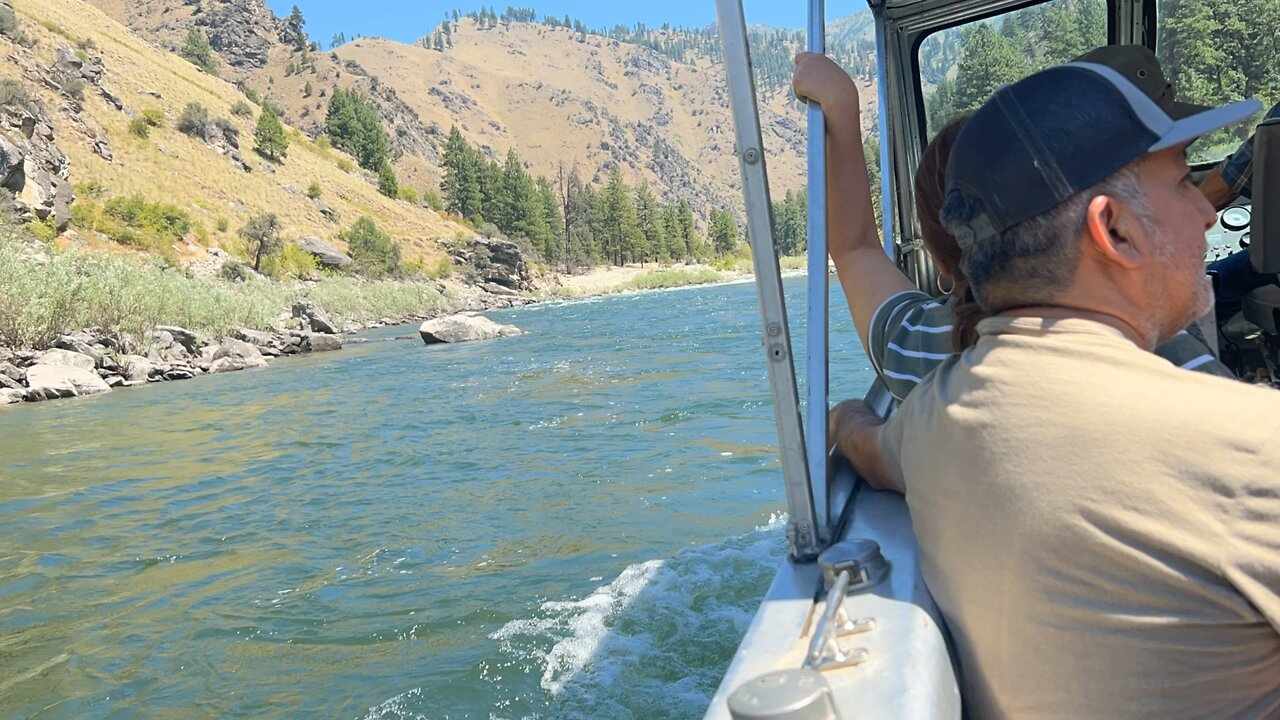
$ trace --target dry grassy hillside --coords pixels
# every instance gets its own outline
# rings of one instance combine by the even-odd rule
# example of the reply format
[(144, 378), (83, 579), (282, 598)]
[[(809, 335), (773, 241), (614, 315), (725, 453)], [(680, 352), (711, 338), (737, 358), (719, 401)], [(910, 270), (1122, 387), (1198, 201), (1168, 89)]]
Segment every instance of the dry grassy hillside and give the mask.
[[(444, 256), (435, 241), (466, 231), (429, 210), (383, 197), (365, 176), (338, 168), (345, 155), (331, 149), (322, 149), (295, 130), (287, 129), (291, 142), (287, 159), (276, 165), (252, 153), (255, 117), (235, 117), (229, 108), (244, 96), (227, 81), (206, 75), (190, 64), (142, 40), (100, 10), (76, 0), (17, 0), (14, 5), (20, 19), (33, 20), (27, 32), (37, 40), (31, 51), (37, 64), (51, 64), (59, 46), (93, 43), (83, 52), (102, 58), (105, 71), (102, 85), (124, 101), (122, 112), (93, 92), (87, 95), (80, 113), (73, 112), (59, 95), (46, 88), (27, 85), (54, 113), (57, 142), (71, 159), (71, 181), (81, 185), (93, 181), (105, 186), (106, 196), (140, 193), (149, 199), (173, 202), (187, 210), (207, 235), (209, 243), (234, 248), (240, 243), (234, 232), (250, 215), (269, 211), (279, 214), (287, 237), (314, 235), (329, 240), (361, 215), (368, 215), (402, 244), (408, 258), (418, 256), (430, 262)], [(211, 116), (227, 118), (239, 129), (241, 149), (253, 172), (245, 172), (202, 142), (173, 129), (182, 108), (191, 101), (208, 106)], [(166, 126), (152, 130), (147, 140), (129, 134), (130, 120), (148, 108), (162, 111)], [(304, 192), (313, 181), (321, 187), (322, 199), (342, 216), (337, 223), (325, 219)], [(106, 137), (112, 161), (93, 152), (93, 136)], [(13, 61), (0, 64), (0, 76), (22, 78), (22, 68)], [(11, 57), (22, 50), (12, 46)]]
[[(653, 50), (591, 35), (581, 42), (573, 31), (537, 24), (515, 23), (482, 30), (465, 17), (452, 34), (453, 47), (439, 51), (366, 37), (338, 48), (340, 58), (353, 60), (390, 87), (425, 120), (445, 129), (456, 123), (470, 142), (500, 153), (513, 146), (537, 173), (553, 177), (559, 163), (578, 164), (587, 179), (618, 162), (629, 182), (648, 179), (668, 201), (684, 196), (697, 208), (740, 207), (738, 171), (726, 90), (719, 69), (706, 63), (701, 67), (676, 63)], [(775, 194), (803, 185), (803, 115), (779, 95), (764, 104), (762, 121)]]

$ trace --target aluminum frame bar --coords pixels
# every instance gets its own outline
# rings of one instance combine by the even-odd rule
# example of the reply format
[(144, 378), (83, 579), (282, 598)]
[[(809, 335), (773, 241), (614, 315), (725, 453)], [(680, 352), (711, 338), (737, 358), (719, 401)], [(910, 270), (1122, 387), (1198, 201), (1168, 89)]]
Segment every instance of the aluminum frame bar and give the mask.
[(736, 149), (740, 166), (757, 290), (764, 333), (763, 342), (773, 400), (789, 517), (787, 532), (791, 557), (799, 561), (814, 560), (822, 548), (822, 527), (816, 514), (813, 491), (805, 455), (806, 445), (800, 415), (794, 363), (780, 270), (775, 251), (772, 229), (772, 212), (745, 20), (741, 0), (716, 0), (717, 17), (725, 59), (725, 69), (735, 129)]
[[(809, 102), (807, 116), (807, 273), (806, 358), (806, 454), (815, 507), (826, 509), (828, 500), (829, 454), (828, 434), (829, 388), (828, 340), (829, 336), (829, 287), (827, 255), (827, 216), (825, 137), (825, 120), (820, 104)], [(825, 0), (809, 0), (807, 50), (812, 53), (825, 54)], [(825, 523), (819, 529), (820, 540), (825, 543), (831, 539)]]

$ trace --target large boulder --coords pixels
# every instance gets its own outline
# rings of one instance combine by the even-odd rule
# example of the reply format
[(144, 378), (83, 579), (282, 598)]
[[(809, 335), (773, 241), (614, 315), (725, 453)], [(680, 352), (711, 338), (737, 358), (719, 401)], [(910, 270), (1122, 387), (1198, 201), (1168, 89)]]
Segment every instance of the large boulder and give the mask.
[(308, 236), (297, 240), (296, 243), (299, 248), (315, 256), (320, 265), (333, 268), (340, 268), (352, 263), (352, 258), (318, 237)]
[(157, 365), (148, 358), (136, 355), (124, 355), (118, 359), (119, 371), (127, 384), (139, 384), (147, 382), (150, 377), (157, 370)]
[(427, 321), (419, 327), (420, 336), (426, 344), (453, 343), (481, 340), (520, 335), (521, 331), (515, 325), (502, 325), (482, 316), (452, 315)]
[(213, 359), (209, 372), (216, 373), (235, 371), (251, 368), (267, 366), (267, 362), (255, 345), (240, 340), (230, 339), (225, 341), (213, 355)]
[(0, 406), (21, 402), (24, 399), (26, 391), (13, 389), (0, 389)]
[(339, 335), (316, 333), (302, 333), (299, 348), (301, 352), (307, 353), (316, 352), (324, 352), (340, 350), (343, 346), (343, 340)]
[[(94, 370), (96, 363), (93, 357), (76, 352), (63, 349), (50, 349), (39, 354), (35, 359), (32, 366), (65, 367), (85, 369), (90, 371)], [(30, 367), (27, 372), (29, 377), (31, 371)]]
[(163, 333), (167, 333), (170, 341), (170, 345), (175, 342), (183, 347), (189, 354), (197, 354), (202, 343), (199, 337), (193, 332), (183, 328), (175, 326), (156, 326), (157, 338), (164, 338)]
[(532, 289), (533, 280), (529, 265), (520, 246), (509, 240), (494, 238), (482, 238), (478, 237), (470, 240), (466, 246), (453, 248), (452, 257), (455, 264), (473, 267), (482, 282), (496, 284), (516, 291)]
[(85, 356), (60, 350), (49, 351), (85, 359), (90, 364), (87, 368), (80, 364), (61, 364), (68, 359), (63, 356), (48, 358), (50, 362), (46, 364), (44, 356), (34, 365), (27, 369), (26, 377), (28, 386), (25, 399), (32, 401), (97, 394), (110, 391), (110, 386), (93, 370), (92, 359)]
[(335, 334), (339, 332), (336, 326), (331, 322), (320, 308), (309, 302), (299, 301), (292, 306), (292, 316), (302, 320), (308, 329), (313, 332), (329, 334)]

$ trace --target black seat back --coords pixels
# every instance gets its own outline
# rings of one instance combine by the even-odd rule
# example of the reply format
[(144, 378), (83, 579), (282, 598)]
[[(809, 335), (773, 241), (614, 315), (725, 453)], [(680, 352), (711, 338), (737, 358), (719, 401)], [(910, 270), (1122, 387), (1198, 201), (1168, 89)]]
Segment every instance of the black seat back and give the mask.
[(1257, 272), (1271, 275), (1280, 274), (1280, 117), (1263, 122), (1256, 130), (1252, 173), (1252, 211), (1249, 252), (1251, 264)]

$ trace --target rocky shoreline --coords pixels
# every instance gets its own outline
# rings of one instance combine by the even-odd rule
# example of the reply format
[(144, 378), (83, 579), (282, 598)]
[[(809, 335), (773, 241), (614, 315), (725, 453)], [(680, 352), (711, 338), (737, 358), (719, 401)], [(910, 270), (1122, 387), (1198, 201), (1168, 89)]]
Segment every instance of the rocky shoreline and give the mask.
[(456, 313), (504, 309), (535, 302), (532, 298), (513, 294), (492, 294), (480, 288), (463, 288), (458, 299), (440, 312), (399, 318), (385, 318), (364, 325), (348, 324), (339, 329), (319, 307), (305, 301), (294, 304), (289, 320), (272, 330), (239, 329), (231, 337), (213, 338), (177, 326), (159, 326), (140, 339), (111, 337), (95, 327), (59, 336), (47, 350), (0, 348), (0, 406), (94, 395), (119, 389), (267, 366), (271, 360), (282, 357), (339, 350), (348, 343), (360, 340), (344, 337), (365, 329), (421, 321)]

